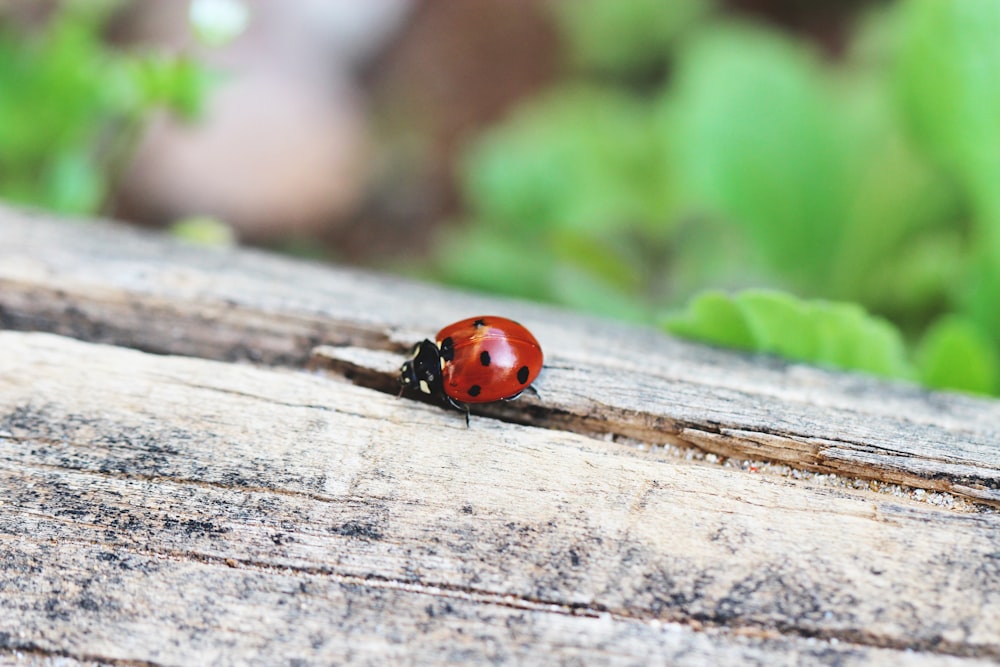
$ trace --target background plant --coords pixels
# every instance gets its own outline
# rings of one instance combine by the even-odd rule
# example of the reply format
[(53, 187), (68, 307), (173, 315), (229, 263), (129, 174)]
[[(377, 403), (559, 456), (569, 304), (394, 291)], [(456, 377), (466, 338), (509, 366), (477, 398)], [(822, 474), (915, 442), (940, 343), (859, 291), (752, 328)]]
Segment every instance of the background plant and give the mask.
[[(724, 15), (708, 0), (553, 0), (551, 7), (566, 48), (567, 77), (469, 145), (460, 175), (469, 216), (442, 231), (432, 271), (443, 280), (661, 325), (678, 334), (717, 343), (977, 392), (1000, 393), (1000, 40), (1000, 4), (994, 0), (902, 0), (860, 17), (843, 52), (833, 56), (774, 28)], [(62, 0), (42, 23), (0, 21), (0, 199), (85, 215), (105, 210), (119, 175), (147, 122), (159, 109), (195, 118), (214, 77), (188, 55), (114, 46), (104, 36), (118, 0)], [(194, 0), (188, 5), (194, 31), (208, 44), (224, 43), (245, 28), (249, 16), (239, 0)], [(233, 233), (217, 221), (196, 218), (174, 227), (175, 233), (201, 242), (224, 243)]]
[(210, 79), (206, 71), (186, 55), (117, 49), (102, 38), (108, 22), (119, 2), (104, 0), (66, 0), (55, 4), (51, 15), (37, 25), (27, 26), (15, 21), (0, 21), (0, 199), (69, 213), (84, 214), (100, 211), (143, 126), (155, 111), (163, 108), (189, 120), (197, 115)]
[[(436, 265), (441, 277), (462, 284), (570, 305), (618, 317), (661, 323), (674, 332), (706, 340), (899, 377), (919, 378), (929, 385), (990, 393), (1000, 392), (1000, 187), (1000, 4), (992, 0), (903, 0), (860, 20), (843, 55), (834, 59), (777, 30), (717, 15), (708, 2), (663, 3), (650, 0), (565, 0), (554, 5), (574, 69), (565, 82), (527, 104), (469, 148), (462, 175), (470, 216), (463, 226), (446, 230)], [(726, 294), (749, 287), (768, 289), (740, 295)]]

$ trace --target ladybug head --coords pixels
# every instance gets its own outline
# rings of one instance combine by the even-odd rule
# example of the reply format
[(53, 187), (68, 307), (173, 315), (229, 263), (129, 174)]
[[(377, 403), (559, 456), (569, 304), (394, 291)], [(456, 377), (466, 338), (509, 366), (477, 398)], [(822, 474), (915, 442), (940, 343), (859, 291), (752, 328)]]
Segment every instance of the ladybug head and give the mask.
[(431, 341), (426, 339), (417, 345), (412, 358), (404, 363), (400, 370), (400, 383), (405, 388), (413, 388), (430, 395), (443, 395), (443, 386), (441, 370), (441, 356), (439, 348)]

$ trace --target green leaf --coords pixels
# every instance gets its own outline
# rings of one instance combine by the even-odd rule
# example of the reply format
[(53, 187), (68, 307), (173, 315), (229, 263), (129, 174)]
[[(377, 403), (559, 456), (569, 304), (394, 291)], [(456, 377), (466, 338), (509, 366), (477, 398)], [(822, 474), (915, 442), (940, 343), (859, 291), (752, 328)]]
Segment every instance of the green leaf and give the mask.
[(226, 246), (233, 245), (236, 241), (236, 235), (232, 227), (219, 219), (209, 216), (192, 216), (174, 222), (169, 228), (169, 232), (177, 238), (199, 245), (214, 246)]
[(959, 302), (963, 313), (975, 322), (981, 331), (992, 333), (993, 344), (1000, 350), (1000, 257), (993, 256), (985, 247), (979, 247), (974, 249), (971, 257), (967, 259), (967, 272)]
[(809, 318), (813, 313), (808, 303), (799, 300), (788, 294), (774, 291), (750, 290), (741, 293), (736, 301), (753, 333), (758, 350), (771, 352), (794, 359), (809, 360), (816, 360), (818, 327), (816, 321)]
[(491, 130), (471, 147), (465, 157), (463, 173), (465, 195), (476, 216), (519, 233), (536, 231), (542, 228), (590, 232), (626, 231), (638, 225), (667, 233), (677, 211), (673, 174), (661, 145), (655, 141), (657, 120), (647, 105), (624, 95), (589, 88), (558, 89), (522, 108), (505, 123)]
[(906, 359), (904, 343), (898, 331), (886, 321), (868, 314), (858, 305), (817, 300), (805, 301), (786, 293), (763, 290), (748, 290), (732, 296), (715, 291), (704, 293), (689, 303), (686, 312), (668, 319), (664, 325), (668, 331), (684, 337), (761, 352), (777, 354), (788, 358), (846, 369), (859, 370), (886, 377), (909, 378), (914, 373)]
[(136, 57), (128, 63), (130, 67), (129, 72), (139, 94), (140, 112), (160, 106), (166, 107), (185, 120), (195, 120), (200, 114), (205, 94), (213, 82), (213, 77), (202, 67), (186, 55), (150, 54)]
[(903, 35), (897, 78), (900, 106), (914, 136), (925, 149), (950, 171), (967, 195), (974, 222), (972, 243), (977, 255), (961, 300), (968, 314), (975, 319), (981, 330), (1000, 337), (1000, 312), (993, 289), (1000, 285), (1000, 116), (1000, 5), (996, 0), (964, 0), (951, 2), (935, 0), (908, 0), (902, 5)]
[(816, 338), (816, 346), (813, 357), (806, 359), (824, 365), (863, 371), (884, 377), (913, 378), (914, 372), (906, 357), (905, 345), (899, 330), (887, 320), (870, 315), (860, 306), (850, 303), (815, 301), (811, 304), (809, 319)]
[(106, 187), (104, 176), (88, 156), (82, 153), (65, 152), (54, 157), (50, 170), (45, 174), (46, 204), (54, 210), (67, 213), (82, 214), (97, 210)]
[(930, 152), (955, 171), (984, 209), (980, 212), (1000, 224), (1000, 195), (996, 186), (1000, 173), (1000, 39), (1000, 4), (994, 0), (962, 0), (958, 2), (942, 2), (938, 0), (908, 0), (902, 4), (903, 33), (902, 48), (898, 73), (898, 88), (904, 112), (914, 134)]
[(955, 231), (953, 221), (961, 216), (960, 200), (954, 186), (927, 163), (900, 129), (884, 75), (860, 69), (844, 78), (840, 97), (841, 120), (845, 130), (844, 147), (849, 159), (848, 187), (850, 206), (841, 224), (841, 247), (833, 255), (835, 260), (829, 286), (822, 293), (841, 299), (865, 303), (870, 307), (879, 304), (877, 292), (891, 293), (905, 300), (912, 287), (904, 275), (883, 271), (884, 267), (900, 256), (911, 252), (910, 247), (922, 236)]
[(951, 302), (955, 289), (968, 270), (968, 252), (962, 230), (942, 226), (914, 236), (894, 252), (883, 255), (880, 264), (868, 272), (865, 297), (866, 305), (888, 316), (909, 334), (922, 330), (932, 318)]
[(958, 316), (945, 316), (930, 328), (922, 340), (917, 353), (917, 362), (922, 382), (933, 388), (961, 390), (974, 393), (995, 394), (1000, 390), (1000, 359), (990, 340), (969, 320)]
[(750, 328), (742, 308), (729, 296), (719, 291), (709, 291), (701, 294), (690, 302), (684, 315), (674, 317), (666, 322), (665, 328), (676, 335), (722, 346), (748, 350), (759, 350), (756, 337)]
[(841, 225), (850, 207), (849, 172), (842, 125), (838, 120), (826, 72), (820, 68), (814, 55), (788, 38), (758, 28), (717, 26), (694, 39), (680, 56), (672, 111), (680, 174), (693, 197), (710, 211), (734, 221), (744, 232), (759, 255), (774, 270), (802, 286), (823, 292), (840, 246)]

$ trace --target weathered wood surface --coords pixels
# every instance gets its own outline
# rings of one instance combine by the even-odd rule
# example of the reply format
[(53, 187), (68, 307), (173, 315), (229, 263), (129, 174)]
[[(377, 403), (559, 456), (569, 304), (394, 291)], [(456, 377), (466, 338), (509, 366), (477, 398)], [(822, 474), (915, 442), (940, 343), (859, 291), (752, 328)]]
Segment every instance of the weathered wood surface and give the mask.
[[(1000, 659), (1000, 541), (998, 499), (1000, 404), (704, 348), (660, 335), (526, 304), (485, 299), (380, 276), (319, 267), (247, 251), (191, 248), (109, 225), (74, 225), (0, 211), (0, 414), (0, 664), (425, 664), (448, 661), (476, 664), (993, 664)], [(395, 396), (393, 375), (404, 349), (446, 321), (495, 311), (529, 323), (548, 354), (539, 397), (484, 410), (468, 430), (459, 414)], [(658, 443), (694, 444), (706, 451), (793, 466), (722, 465)], [(900, 482), (957, 496), (901, 491), (887, 493), (881, 482)], [(872, 481), (870, 485), (798, 472), (833, 471)]]
[(882, 494), (746, 472), (560, 431), (476, 418), (471, 427), (436, 408), (308, 373), (153, 355), (43, 334), (0, 332), (0, 619), (0, 643), (9, 650), (131, 664), (418, 663), (443, 661), (551, 664), (988, 664), (1000, 654), (1000, 515), (987, 511), (960, 513)]
[(655, 443), (687, 443), (720, 455), (781, 462), (803, 469), (825, 471), (955, 494), (985, 502), (1000, 503), (1000, 401), (929, 392), (911, 386), (731, 353), (675, 340), (656, 332), (617, 325), (533, 305), (484, 298), (387, 277), (307, 264), (256, 252), (195, 248), (106, 224), (68, 224), (0, 208), (0, 328), (58, 332), (82, 339), (160, 352), (226, 360), (246, 359), (301, 367), (316, 344), (331, 343), (343, 349), (326, 351), (325, 363), (364, 382), (391, 391), (399, 353), (448, 322), (489, 310), (523, 320), (535, 332), (547, 353), (547, 367), (536, 386), (544, 396), (486, 410), (490, 414), (521, 422)]

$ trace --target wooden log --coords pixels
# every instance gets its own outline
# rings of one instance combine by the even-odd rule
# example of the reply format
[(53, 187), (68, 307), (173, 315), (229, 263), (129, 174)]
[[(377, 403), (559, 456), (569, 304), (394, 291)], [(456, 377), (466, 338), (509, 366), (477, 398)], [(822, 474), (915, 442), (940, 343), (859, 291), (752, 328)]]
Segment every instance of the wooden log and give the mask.
[(152, 355), (48, 335), (0, 332), (0, 550), (1, 647), (43, 655), (149, 664), (307, 662), (368, 664), (457, 662), (633, 664), (686, 661), (696, 664), (872, 664), (975, 664), (1000, 657), (999, 515), (986, 511), (962, 513), (862, 489), (831, 487), (819, 480), (780, 478), (676, 457), (581, 435), (481, 418), (466, 429), (463, 419), (426, 405), (307, 373)]
[[(1000, 532), (997, 528), (1000, 402), (941, 393), (681, 342), (660, 334), (533, 305), (458, 293), (387, 277), (305, 264), (252, 251), (200, 249), (105, 223), (68, 223), (0, 209), (0, 446), (0, 664), (436, 664), (827, 664), (974, 665), (1000, 660)], [(493, 311), (528, 323), (547, 352), (538, 397), (481, 409), (467, 429), (460, 413), (396, 396), (395, 374), (406, 348), (450, 320)]]
[(927, 391), (913, 386), (685, 343), (647, 329), (630, 327), (534, 305), (451, 291), (383, 276), (314, 265), (247, 250), (198, 248), (100, 222), (69, 224), (0, 208), (0, 327), (53, 332), (156, 352), (301, 367), (312, 356), (313, 367), (326, 367), (392, 393), (401, 353), (446, 323), (474, 314), (494, 312), (523, 320), (536, 333), (547, 354), (547, 366), (537, 386), (543, 397), (484, 409), (492, 417), (641, 442), (687, 444), (717, 455), (783, 463), (798, 468), (946, 492), (981, 502), (1000, 504), (1000, 401)]

